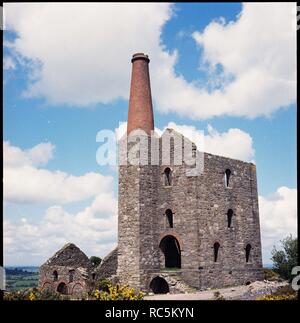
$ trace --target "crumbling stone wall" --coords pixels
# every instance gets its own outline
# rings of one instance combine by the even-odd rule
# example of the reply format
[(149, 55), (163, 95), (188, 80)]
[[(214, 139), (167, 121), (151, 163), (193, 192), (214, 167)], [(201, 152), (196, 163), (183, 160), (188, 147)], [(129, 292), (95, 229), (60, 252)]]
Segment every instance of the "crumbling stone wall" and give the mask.
[[(92, 286), (93, 278), (91, 273), (85, 268), (77, 268), (66, 266), (59, 266), (55, 265), (51, 266), (43, 265), (40, 270), (39, 288), (43, 290), (48, 289), (54, 292), (59, 292), (58, 287), (61, 284), (65, 284), (66, 288), (66, 295), (70, 295), (78, 297), (91, 290)], [(55, 270), (59, 276), (56, 281), (53, 274)], [(70, 282), (70, 271), (72, 271), (73, 280)]]
[(94, 287), (96, 275), (93, 266), (88, 258), (78, 247), (71, 243), (64, 246), (49, 259), (40, 267), (39, 278), (39, 288), (42, 290), (48, 289), (54, 292), (58, 292), (76, 297), (80, 297), (85, 293), (90, 291)]
[(108, 278), (116, 274), (117, 270), (118, 260), (118, 249), (117, 247), (111, 251), (102, 261), (100, 265), (98, 266), (96, 270), (96, 274), (97, 280), (99, 280), (103, 278)]

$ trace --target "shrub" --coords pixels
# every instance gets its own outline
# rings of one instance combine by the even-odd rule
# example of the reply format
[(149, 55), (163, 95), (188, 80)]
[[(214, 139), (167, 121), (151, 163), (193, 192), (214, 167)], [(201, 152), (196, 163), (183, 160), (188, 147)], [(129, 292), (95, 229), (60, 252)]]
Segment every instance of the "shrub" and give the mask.
[(215, 290), (214, 295), (215, 300), (225, 300), (224, 296), (218, 291), (216, 291)]
[(100, 257), (92, 256), (91, 255), (90, 260), (94, 267), (96, 267), (100, 265), (102, 261), (102, 259)]
[(144, 295), (142, 292), (138, 292), (128, 286), (124, 286), (114, 285), (109, 282), (110, 283), (106, 286), (108, 287), (108, 291), (100, 290), (95, 290), (92, 294), (93, 297), (97, 300), (142, 300)]
[(292, 289), (291, 285), (287, 285), (280, 288), (275, 292), (271, 294), (266, 295), (262, 297), (257, 298), (257, 300), (297, 300), (297, 293), (296, 291)]
[(106, 278), (104, 278), (100, 280), (97, 285), (97, 289), (99, 289), (101, 291), (109, 292), (109, 288), (112, 284), (110, 280)]
[(298, 247), (297, 238), (292, 238), (292, 234), (281, 241), (282, 246), (283, 250), (277, 250), (275, 246), (272, 251), (272, 258), (271, 258), (274, 264), (274, 266), (273, 270), (277, 273), (283, 278), (288, 280), (291, 281), (292, 277), (291, 272), (293, 267), (297, 266), (298, 256)]
[(279, 274), (278, 274), (271, 269), (265, 268), (263, 269), (264, 273), (264, 279), (270, 281), (279, 281), (281, 280)]
[(29, 289), (25, 289), (17, 291), (5, 291), (4, 294), (3, 299), (6, 300), (27, 300), (31, 301), (40, 300), (67, 300), (70, 298), (66, 295), (62, 295), (56, 292), (54, 292), (48, 289), (42, 291), (36, 288), (31, 288)]

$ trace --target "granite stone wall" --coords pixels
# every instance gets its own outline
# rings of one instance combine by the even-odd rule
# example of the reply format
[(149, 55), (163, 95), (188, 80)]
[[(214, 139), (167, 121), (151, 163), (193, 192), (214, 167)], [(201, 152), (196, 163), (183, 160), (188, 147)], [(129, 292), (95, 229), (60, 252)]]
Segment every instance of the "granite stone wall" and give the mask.
[[(181, 266), (180, 271), (182, 279), (191, 286), (199, 288), (217, 287), (240, 284), (263, 279), (261, 249), (256, 173), (256, 169), (254, 164), (206, 153), (202, 153), (203, 172), (194, 176), (188, 176), (187, 171), (194, 167), (189, 166), (184, 161), (182, 165), (173, 165), (179, 154), (183, 154), (184, 143), (181, 151), (177, 149), (174, 157), (174, 144), (181, 135), (170, 129), (166, 131), (173, 136), (171, 143), (171, 156), (169, 165), (163, 164), (162, 156), (165, 150), (163, 146), (163, 137), (159, 139), (159, 148), (160, 152), (158, 165), (119, 165), (119, 216), (118, 239), (118, 268), (117, 273), (121, 282), (145, 291), (149, 290), (149, 280), (152, 274), (165, 269), (165, 255), (160, 245), (163, 238), (167, 236), (175, 237), (180, 248)], [(164, 172), (167, 166), (171, 169), (171, 185), (166, 185)], [(166, 215), (168, 209), (172, 211), (173, 217), (173, 227), (171, 227)], [(228, 188), (225, 182), (225, 169), (231, 169)], [(251, 245), (250, 256), (246, 263), (246, 247), (249, 243)], [(215, 262), (214, 249), (215, 242), (219, 244), (218, 256)], [(230, 228), (227, 215), (230, 208), (233, 212)], [(146, 154), (150, 157), (150, 149)]]

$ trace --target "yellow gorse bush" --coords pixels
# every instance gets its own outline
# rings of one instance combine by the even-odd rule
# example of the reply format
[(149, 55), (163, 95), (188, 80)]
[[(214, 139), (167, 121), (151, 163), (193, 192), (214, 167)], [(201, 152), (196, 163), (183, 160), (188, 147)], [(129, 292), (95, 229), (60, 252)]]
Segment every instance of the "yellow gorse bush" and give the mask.
[(268, 295), (261, 297), (257, 298), (257, 300), (269, 300), (267, 301), (272, 300), (295, 300), (297, 299), (296, 295), (288, 294), (290, 295)]
[(142, 292), (137, 292), (132, 288), (126, 285), (127, 286), (112, 285), (111, 283), (106, 287), (108, 287), (108, 291), (103, 291), (95, 290), (92, 295), (92, 296), (98, 300), (142, 300), (144, 295)]
[(29, 300), (32, 301), (36, 300), (36, 296), (34, 292), (30, 292), (29, 296), (28, 297)]

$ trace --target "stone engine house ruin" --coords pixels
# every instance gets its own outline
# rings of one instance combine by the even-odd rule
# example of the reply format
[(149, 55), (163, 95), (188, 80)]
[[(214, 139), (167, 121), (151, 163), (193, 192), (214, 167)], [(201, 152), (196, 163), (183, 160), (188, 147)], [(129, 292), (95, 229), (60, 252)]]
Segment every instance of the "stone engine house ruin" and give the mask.
[[(141, 52), (132, 56), (132, 70), (127, 129), (127, 133), (119, 142), (119, 157), (126, 163), (119, 163), (118, 246), (102, 262), (94, 272), (87, 257), (74, 245), (67, 245), (41, 267), (40, 288), (48, 287), (59, 292), (75, 295), (89, 290), (95, 281), (105, 277), (112, 277), (121, 284), (128, 285), (144, 292), (165, 293), (187, 292), (195, 289), (216, 288), (225, 286), (243, 284), (263, 279), (256, 169), (254, 164), (201, 152), (186, 138), (172, 129), (168, 129), (160, 136), (154, 133), (154, 122), (149, 73), (149, 58)], [(201, 160), (201, 171), (192, 173), (193, 167), (183, 157), (184, 146), (188, 142), (192, 145), (190, 157)], [(132, 163), (129, 156), (136, 143), (143, 144), (147, 149), (137, 151), (138, 163)], [(156, 155), (152, 156), (152, 147), (156, 147)], [(170, 150), (164, 150), (168, 141)]]
[[(173, 129), (167, 129), (161, 137), (157, 136), (156, 143), (159, 151), (157, 163), (151, 163), (150, 137), (153, 137), (154, 123), (149, 74), (149, 58), (141, 52), (132, 56), (132, 71), (127, 130), (128, 137), (123, 140), (128, 151), (135, 140), (130, 140), (131, 135), (138, 129), (143, 131), (148, 151), (144, 157), (149, 163), (119, 165), (118, 262), (117, 273), (120, 283), (129, 285), (145, 291), (162, 292), (178, 292), (178, 286), (185, 291), (188, 287), (203, 288), (242, 284), (263, 279), (260, 230), (256, 173), (256, 168), (254, 164), (201, 152), (203, 169), (198, 175), (186, 176), (191, 168), (184, 160), (180, 166), (174, 161), (182, 152), (175, 147), (176, 140), (180, 139), (184, 142), (189, 141)], [(165, 136), (170, 137), (170, 160), (168, 164), (162, 162), (164, 153), (164, 140)], [(193, 154), (199, 153), (193, 143)], [(140, 144), (143, 140), (142, 136), (138, 136)]]

